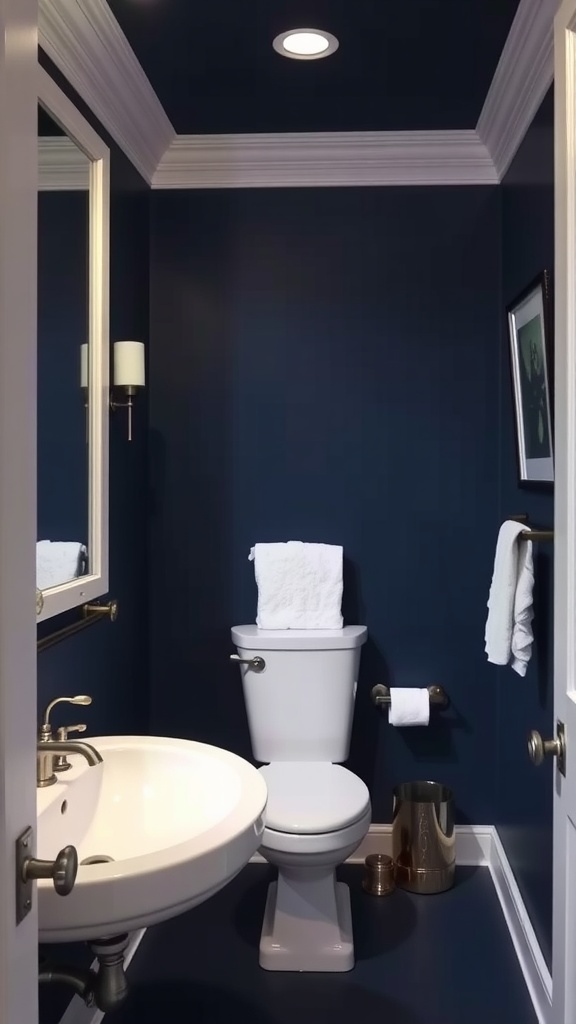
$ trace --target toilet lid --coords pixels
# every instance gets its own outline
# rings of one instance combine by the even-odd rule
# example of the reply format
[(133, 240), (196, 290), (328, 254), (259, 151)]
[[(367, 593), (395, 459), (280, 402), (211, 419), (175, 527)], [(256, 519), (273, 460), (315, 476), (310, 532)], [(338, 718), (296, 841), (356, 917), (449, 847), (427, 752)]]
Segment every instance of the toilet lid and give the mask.
[(268, 787), (268, 800), (266, 814), (266, 826), (277, 831), (296, 834), (312, 834), (337, 831), (359, 820), (370, 807), (369, 791), (363, 781), (342, 766), (324, 762), (274, 762), (259, 769)]

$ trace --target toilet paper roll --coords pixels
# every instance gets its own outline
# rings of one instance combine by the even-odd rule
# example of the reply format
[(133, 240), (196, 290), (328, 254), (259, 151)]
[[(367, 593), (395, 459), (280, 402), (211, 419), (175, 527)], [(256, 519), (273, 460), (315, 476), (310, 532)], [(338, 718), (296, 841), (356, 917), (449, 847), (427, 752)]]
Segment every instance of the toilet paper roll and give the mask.
[(425, 688), (400, 688), (390, 687), (390, 693), (391, 703), (389, 715), (389, 723), (396, 727), (419, 726), (425, 726), (429, 725), (430, 707), (429, 691)]

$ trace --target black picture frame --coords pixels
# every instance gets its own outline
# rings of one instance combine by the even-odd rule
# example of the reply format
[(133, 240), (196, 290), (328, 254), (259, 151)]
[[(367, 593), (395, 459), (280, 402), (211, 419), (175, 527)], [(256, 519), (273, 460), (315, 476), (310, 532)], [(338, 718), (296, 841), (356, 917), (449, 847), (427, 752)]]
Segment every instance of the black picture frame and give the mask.
[(551, 302), (550, 274), (544, 269), (515, 299), (507, 308), (512, 389), (515, 426), (519, 486), (550, 490), (554, 484), (553, 384)]

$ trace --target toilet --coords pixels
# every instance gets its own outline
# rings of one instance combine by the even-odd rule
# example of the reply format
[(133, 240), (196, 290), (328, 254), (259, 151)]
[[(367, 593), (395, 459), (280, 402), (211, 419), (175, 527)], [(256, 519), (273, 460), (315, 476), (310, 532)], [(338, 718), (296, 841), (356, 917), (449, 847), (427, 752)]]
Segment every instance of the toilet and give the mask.
[(348, 756), (361, 649), (368, 635), (365, 626), (347, 626), (338, 630), (262, 630), (252, 624), (232, 628), (232, 639), (239, 653), (232, 656), (240, 665), (253, 753), (268, 787), (268, 803), (260, 853), (278, 868), (278, 879), (269, 886), (260, 943), (259, 963), (266, 970), (343, 972), (355, 966), (349, 890), (344, 883), (336, 881), (335, 869), (357, 849), (368, 830), (371, 818), (370, 796), (365, 783), (340, 764)]

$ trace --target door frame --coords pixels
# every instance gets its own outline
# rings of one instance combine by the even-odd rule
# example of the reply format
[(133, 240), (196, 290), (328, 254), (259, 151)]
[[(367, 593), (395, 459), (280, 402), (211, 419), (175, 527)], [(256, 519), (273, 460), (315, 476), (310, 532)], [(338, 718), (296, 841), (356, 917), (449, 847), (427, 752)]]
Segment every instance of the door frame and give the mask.
[(0, 287), (0, 902), (0, 1019), (3, 1024), (36, 1024), (38, 1017), (37, 915), (34, 909), (20, 925), (16, 926), (15, 875), (15, 839), (26, 826), (36, 824), (35, 750), (36, 704), (36, 622), (35, 599), (36, 488), (36, 376), (37, 98), (37, 0), (0, 0)]
[(554, 773), (553, 918), (552, 1004), (550, 1024), (565, 1024), (576, 1019), (576, 873), (573, 868), (576, 863), (576, 297), (574, 293), (576, 270), (576, 0), (564, 0), (556, 15), (554, 31), (555, 91), (555, 492), (554, 613), (554, 718), (564, 723), (566, 731), (566, 778), (556, 769)]

